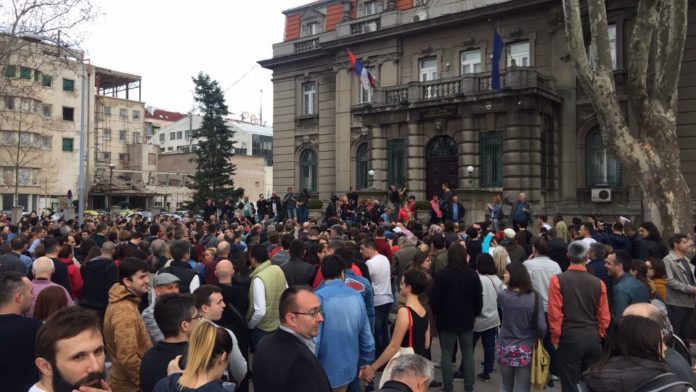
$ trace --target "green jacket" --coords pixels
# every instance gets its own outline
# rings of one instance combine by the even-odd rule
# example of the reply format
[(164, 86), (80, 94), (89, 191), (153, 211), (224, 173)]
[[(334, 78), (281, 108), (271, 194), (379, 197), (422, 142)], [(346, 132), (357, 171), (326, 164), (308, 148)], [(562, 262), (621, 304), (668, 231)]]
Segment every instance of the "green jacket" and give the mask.
[[(250, 276), (252, 281), (258, 277), (263, 282), (265, 289), (265, 296), (266, 310), (264, 319), (255, 327), (266, 332), (272, 332), (279, 328), (280, 323), (279, 314), (279, 303), (280, 297), (287, 286), (285, 275), (280, 267), (271, 264), (270, 259), (257, 267)], [(249, 296), (252, 306), (249, 307), (247, 314), (247, 320), (250, 320), (254, 311), (253, 300), (254, 296), (252, 283), (249, 290)]]

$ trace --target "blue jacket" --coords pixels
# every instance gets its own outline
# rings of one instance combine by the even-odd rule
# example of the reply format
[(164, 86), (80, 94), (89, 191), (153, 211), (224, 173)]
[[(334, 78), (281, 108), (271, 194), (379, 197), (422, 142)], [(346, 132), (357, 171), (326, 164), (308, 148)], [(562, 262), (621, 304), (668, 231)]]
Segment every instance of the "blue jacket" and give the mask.
[(605, 258), (597, 258), (587, 263), (587, 268), (593, 275), (602, 280), (605, 284), (607, 291), (607, 298), (609, 304), (613, 304), (613, 292), (614, 280), (609, 276), (608, 271), (605, 265)]
[(375, 320), (374, 297), (374, 291), (370, 282), (365, 278), (355, 274), (352, 269), (344, 269), (344, 281), (346, 285), (362, 295), (365, 305), (371, 331), (374, 337)]
[(610, 245), (615, 250), (623, 250), (632, 253), (633, 244), (630, 239), (623, 235), (619, 235), (614, 233), (607, 233), (600, 238), (599, 242)]
[(615, 319), (619, 319), (622, 315), (624, 311), (629, 305), (637, 303), (649, 303), (650, 301), (649, 291), (645, 285), (633, 277), (628, 273), (624, 273), (621, 278), (614, 280), (613, 297), (613, 305), (611, 309), (612, 317)]
[(320, 326), (315, 342), (317, 349), (317, 356), (327, 375), (332, 388), (335, 388), (346, 385), (353, 381), (358, 373), (359, 367), (373, 362), (375, 358), (375, 344), (373, 335), (371, 331), (364, 302), (360, 294), (346, 285), (344, 281), (336, 279), (325, 282), (316, 292), (321, 302), (324, 316), (324, 321)]

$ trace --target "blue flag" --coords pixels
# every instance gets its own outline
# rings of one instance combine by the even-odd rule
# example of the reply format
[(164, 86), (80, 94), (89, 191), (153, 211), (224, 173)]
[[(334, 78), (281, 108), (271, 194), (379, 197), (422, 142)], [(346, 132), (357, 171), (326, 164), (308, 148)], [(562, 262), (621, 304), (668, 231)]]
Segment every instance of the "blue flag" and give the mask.
[(493, 47), (493, 55), (492, 74), (491, 87), (496, 90), (501, 90), (500, 71), (500, 61), (503, 50), (505, 44), (503, 40), (496, 30), (494, 28)]

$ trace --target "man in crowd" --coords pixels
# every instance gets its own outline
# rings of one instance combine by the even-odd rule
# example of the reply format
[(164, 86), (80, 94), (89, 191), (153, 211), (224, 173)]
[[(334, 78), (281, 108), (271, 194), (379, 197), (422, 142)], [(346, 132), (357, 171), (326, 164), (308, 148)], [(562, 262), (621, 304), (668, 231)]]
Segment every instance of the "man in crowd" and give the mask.
[(513, 229), (516, 231), (519, 230), (519, 224), (520, 222), (524, 223), (528, 225), (532, 220), (531, 214), (532, 214), (531, 206), (527, 200), (527, 195), (523, 192), (518, 195), (518, 199), (514, 203), (509, 201), (506, 194), (504, 200), (505, 203), (512, 206), (511, 212), (513, 225)]
[[(212, 285), (202, 285), (193, 294), (195, 301), (196, 307), (203, 319), (216, 323), (223, 317), (223, 313), (226, 306), (220, 288)], [(238, 340), (233, 332), (226, 328), (227, 331), (232, 339), (233, 344), (232, 351), (229, 357), (228, 368), (229, 376), (239, 384), (243, 381), (247, 372), (247, 362), (240, 352)]]
[(316, 292), (321, 302), (321, 307), (325, 318), (315, 341), (318, 346), (317, 355), (326, 372), (333, 390), (343, 392), (347, 391), (348, 385), (357, 377), (359, 368), (373, 362), (375, 358), (375, 346), (364, 302), (360, 295), (354, 290), (346, 286), (343, 273), (344, 264), (339, 256), (332, 255), (324, 258), (321, 265), (324, 282)]
[(57, 312), (42, 325), (38, 332), (36, 339), (36, 358), (35, 363), (40, 373), (40, 380), (31, 388), (29, 392), (57, 392), (78, 390), (101, 391), (110, 391), (109, 386), (106, 381), (105, 366), (105, 349), (99, 319), (93, 311), (78, 307), (67, 307)]
[(552, 277), (548, 293), (548, 323), (551, 334), (551, 341), (558, 354), (558, 367), (562, 390), (576, 392), (583, 372), (601, 358), (602, 349), (600, 340), (605, 337), (610, 320), (605, 283), (589, 273), (586, 268), (589, 248), (583, 241), (575, 241), (568, 245), (568, 254), (571, 264), (567, 271)]
[(173, 259), (168, 267), (163, 268), (157, 273), (169, 273), (175, 276), (179, 279), (180, 293), (193, 293), (200, 285), (200, 279), (197, 273), (192, 268), (188, 262), (190, 258), (191, 246), (189, 242), (185, 240), (175, 240), (170, 246), (170, 252)]
[(147, 308), (142, 311), (142, 317), (153, 344), (154, 346), (160, 341), (164, 340), (165, 337), (158, 325), (154, 316), (155, 303), (165, 294), (179, 293), (179, 278), (169, 273), (164, 272), (156, 275), (153, 281), (153, 288), (155, 295), (155, 300)]
[(118, 269), (113, 261), (113, 257), (115, 250), (115, 244), (110, 241), (105, 241), (101, 247), (101, 255), (91, 260), (86, 260), (81, 269), (83, 277), (83, 297), (79, 305), (96, 311), (102, 321), (109, 301), (109, 291), (114, 284), (118, 282)]
[(611, 253), (607, 256), (606, 265), (608, 273), (613, 279), (613, 300), (611, 308), (611, 312), (614, 319), (618, 320), (629, 305), (637, 303), (646, 303), (650, 302), (650, 296), (646, 286), (630, 275), (630, 267), (632, 260), (630, 254), (625, 251), (616, 251)]
[(290, 257), (289, 261), (281, 267), (289, 287), (298, 285), (303, 286), (310, 286), (316, 273), (316, 267), (308, 263), (302, 259), (305, 252), (305, 247), (303, 242), (299, 240), (294, 240), (290, 244), (288, 250)]
[(107, 241), (106, 236), (108, 232), (109, 229), (107, 225), (103, 223), (99, 223), (98, 225), (97, 223), (96, 229), (94, 234), (91, 238), (95, 243), (98, 246), (102, 247), (103, 244)]
[(585, 222), (580, 225), (578, 233), (579, 235), (579, 239), (584, 242), (587, 247), (592, 246), (590, 245), (597, 241), (592, 237), (594, 229), (592, 224), (588, 222)]
[(26, 242), (22, 236), (18, 236), (10, 241), (11, 251), (0, 256), (0, 272), (15, 271), (25, 275), (28, 271), (27, 267), (22, 260), (23, 253), (26, 251)]
[(607, 289), (607, 296), (609, 304), (613, 304), (613, 291), (614, 281), (610, 275), (605, 258), (607, 251), (606, 245), (596, 242), (589, 245), (589, 261), (587, 264), (587, 269), (595, 276), (599, 278), (604, 282)]
[(567, 249), (568, 245), (563, 239), (558, 236), (555, 228), (547, 231), (547, 245), (549, 258), (550, 258), (559, 264), (561, 270), (565, 272), (569, 266), (569, 262), (567, 254)]
[(251, 285), (249, 291), (249, 295), (250, 305), (246, 315), (249, 329), (251, 330), (251, 338), (252, 344), (255, 348), (261, 339), (265, 336), (272, 333), (279, 327), (278, 304), (283, 290), (288, 286), (283, 271), (277, 266), (272, 264), (268, 257), (268, 253), (265, 246), (258, 244), (251, 247), (250, 254), (251, 266), (255, 269), (250, 276), (251, 280)]
[(127, 392), (139, 390), (139, 370), (143, 356), (152, 346), (152, 342), (138, 309), (141, 299), (146, 296), (149, 290), (148, 264), (140, 258), (128, 257), (121, 261), (119, 267), (119, 283), (113, 285), (109, 292), (109, 303), (104, 318), (104, 340), (106, 344), (106, 348), (112, 360), (113, 367), (110, 373), (109, 381), (114, 392)]
[(290, 256), (289, 251), (290, 243), (294, 240), (294, 236), (290, 233), (286, 233), (281, 236), (280, 239), (282, 249), (274, 255), (272, 257), (271, 261), (273, 265), (276, 265), (282, 268), (290, 260)]
[(316, 347), (312, 339), (317, 336), (319, 326), (323, 321), (320, 299), (306, 288), (292, 287), (284, 291), (279, 299), (280, 328), (260, 342), (254, 355), (252, 379), (255, 390), (266, 392), (328, 392), (332, 391), (328, 378), (321, 364), (315, 356)]
[(248, 290), (241, 284), (234, 281), (235, 269), (233, 264), (228, 260), (220, 260), (217, 265), (215, 273), (219, 282), (217, 286), (221, 291), (225, 305), (219, 324), (233, 332), (237, 338), (239, 343), (239, 350), (244, 358), (248, 359), (249, 343), (249, 330), (248, 330), (245, 315), (249, 306)]
[(54, 263), (49, 257), (39, 257), (32, 263), (32, 273), (34, 277), (32, 281), (32, 294), (33, 298), (30, 311), (27, 314), (28, 317), (32, 317), (36, 301), (41, 291), (46, 288), (52, 286), (60, 287), (64, 292), (68, 306), (73, 306), (73, 300), (65, 288), (55, 283), (50, 280), (54, 272)]
[(688, 338), (689, 325), (689, 321), (696, 305), (696, 285), (692, 268), (686, 256), (690, 245), (690, 241), (686, 235), (678, 233), (671, 236), (668, 241), (671, 249), (669, 253), (663, 260), (666, 268), (667, 276), (666, 282), (667, 286), (666, 297), (665, 302), (667, 306), (670, 321), (674, 329), (674, 333), (684, 340)]
[(0, 353), (0, 383), (3, 391), (12, 392), (25, 392), (39, 379), (34, 363), (36, 335), (42, 324), (40, 321), (23, 316), (30, 310), (32, 302), (32, 285), (30, 280), (18, 272), (14, 271), (0, 272), (0, 332)]
[(158, 381), (167, 376), (167, 368), (170, 361), (179, 355), (185, 355), (188, 340), (193, 329), (202, 317), (198, 312), (195, 306), (195, 302), (192, 295), (170, 293), (161, 295), (154, 308), (154, 318), (164, 338), (159, 341), (144, 355), (140, 368), (140, 387), (143, 392), (151, 392)]
[(370, 239), (364, 239), (360, 245), (360, 252), (364, 259), (368, 259), (366, 263), (368, 267), (374, 292), (375, 322), (374, 335), (376, 350), (376, 355), (379, 356), (389, 343), (390, 339), (388, 318), (391, 307), (394, 300), (392, 293), (390, 273), (390, 264), (388, 259), (383, 255), (378, 252), (377, 247), (374, 241)]
[(416, 354), (406, 354), (395, 358), (393, 364), (392, 371), (390, 377), (379, 391), (383, 392), (427, 392), (431, 383), (434, 379), (434, 366), (428, 359)]
[(59, 247), (59, 242), (54, 238), (47, 237), (43, 239), (43, 245), (45, 256), (51, 259), (54, 265), (54, 272), (51, 278), (52, 281), (62, 286), (69, 292), (71, 296), (74, 294), (72, 290), (72, 285), (69, 278), (68, 269), (67, 265), (63, 263), (58, 259)]
[(286, 219), (293, 219), (297, 220), (297, 196), (293, 191), (293, 187), (288, 187), (285, 195), (283, 199), (283, 204), (285, 208), (286, 212)]

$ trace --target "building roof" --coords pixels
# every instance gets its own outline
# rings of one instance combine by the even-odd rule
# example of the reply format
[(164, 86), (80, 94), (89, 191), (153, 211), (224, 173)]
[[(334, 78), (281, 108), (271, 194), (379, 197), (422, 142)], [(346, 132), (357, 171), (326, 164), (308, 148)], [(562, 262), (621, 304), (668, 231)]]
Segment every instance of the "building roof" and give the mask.
[(146, 120), (150, 118), (155, 119), (174, 122), (182, 119), (186, 117), (186, 115), (181, 113), (169, 111), (158, 109), (154, 109), (150, 114), (150, 110), (146, 110), (145, 115)]
[(228, 120), (227, 124), (241, 129), (241, 130), (250, 134), (255, 134), (267, 136), (273, 136), (273, 128), (269, 126), (265, 126), (258, 124), (254, 124), (237, 120)]
[(98, 81), (99, 88), (106, 89), (121, 86), (127, 85), (131, 83), (137, 82), (141, 80), (141, 76), (113, 70), (105, 68), (99, 67), (95, 67), (95, 73), (97, 77)]

